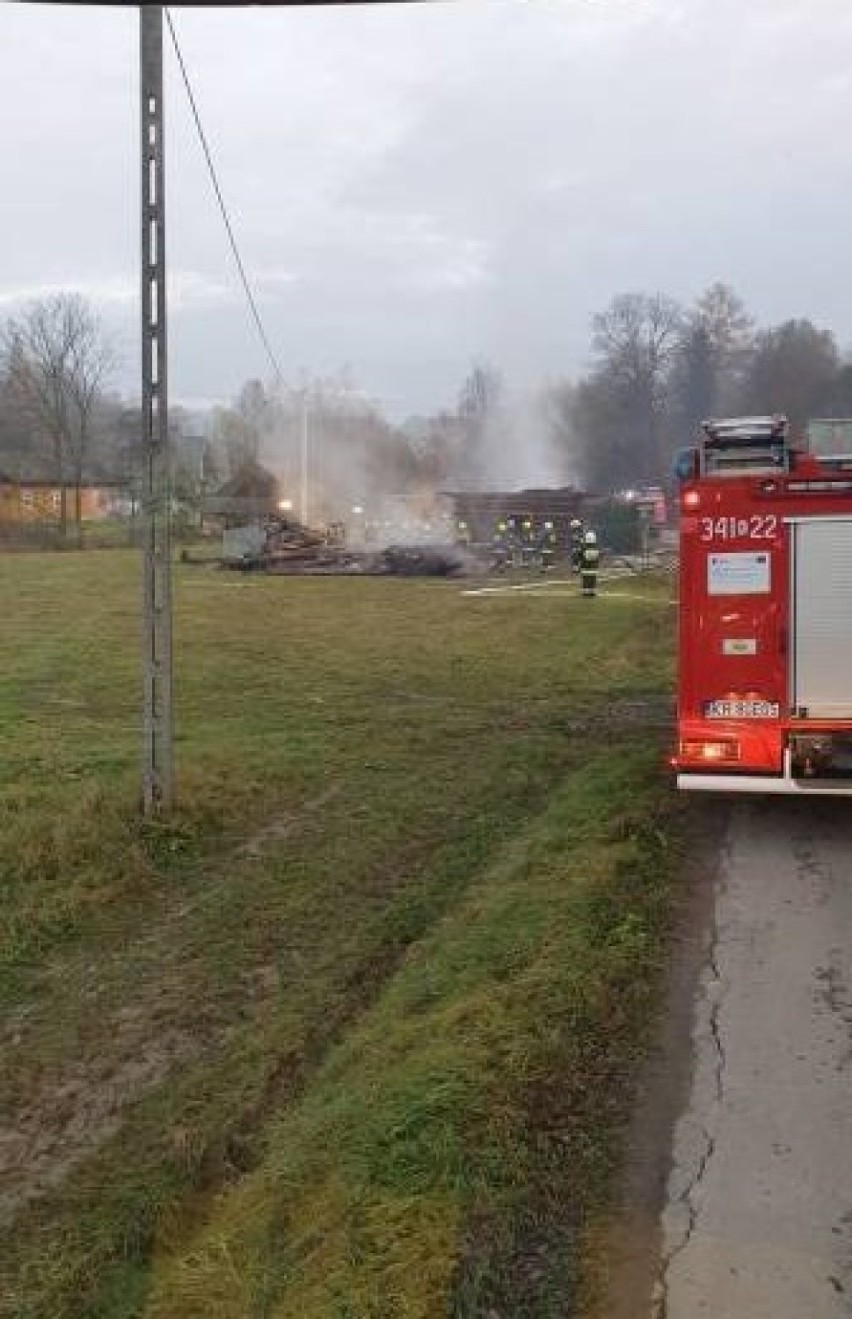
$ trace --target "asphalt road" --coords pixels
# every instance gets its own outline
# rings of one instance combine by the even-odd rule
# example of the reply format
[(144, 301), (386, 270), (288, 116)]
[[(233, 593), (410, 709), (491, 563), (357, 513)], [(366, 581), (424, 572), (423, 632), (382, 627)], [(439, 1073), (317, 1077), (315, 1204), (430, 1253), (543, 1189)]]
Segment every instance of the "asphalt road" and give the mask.
[(730, 816), (715, 887), (714, 910), (705, 938), (692, 1024), (693, 1068), (686, 1107), (675, 1126), (661, 1237), (662, 1256), (651, 1310), (656, 1319), (831, 1319), (852, 1315), (852, 800), (773, 800), (737, 803)]

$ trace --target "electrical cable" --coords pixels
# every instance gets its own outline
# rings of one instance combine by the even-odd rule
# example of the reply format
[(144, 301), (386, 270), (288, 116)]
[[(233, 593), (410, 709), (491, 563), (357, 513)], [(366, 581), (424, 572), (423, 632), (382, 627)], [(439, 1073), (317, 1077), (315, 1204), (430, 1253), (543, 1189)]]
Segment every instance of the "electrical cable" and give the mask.
[(218, 205), (225, 227), (234, 259), (256, 328), (277, 380), (283, 380), (283, 373), (263, 323), (246, 271), (239, 249), (234, 231), (218, 178), (208, 140), (202, 124), (200, 113), (169, 9), (165, 7), (164, 12), (189, 103)]

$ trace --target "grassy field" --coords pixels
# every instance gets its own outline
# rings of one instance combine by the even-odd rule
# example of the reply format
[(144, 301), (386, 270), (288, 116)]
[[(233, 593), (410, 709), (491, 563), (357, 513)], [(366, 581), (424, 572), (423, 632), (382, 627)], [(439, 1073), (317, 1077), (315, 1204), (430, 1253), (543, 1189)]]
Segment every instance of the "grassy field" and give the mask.
[(605, 1205), (629, 1083), (653, 1007), (678, 856), (671, 790), (664, 769), (672, 621), (665, 582), (626, 581), (592, 604), (563, 589), (467, 597), (459, 584), (436, 581), (244, 578), (181, 565), (176, 580), (179, 808), (170, 821), (144, 824), (137, 818), (138, 566), (131, 554), (0, 557), (0, 1313), (20, 1319), (255, 1319), (387, 1319), (441, 1316), (545, 1319), (584, 1312), (583, 1234)]

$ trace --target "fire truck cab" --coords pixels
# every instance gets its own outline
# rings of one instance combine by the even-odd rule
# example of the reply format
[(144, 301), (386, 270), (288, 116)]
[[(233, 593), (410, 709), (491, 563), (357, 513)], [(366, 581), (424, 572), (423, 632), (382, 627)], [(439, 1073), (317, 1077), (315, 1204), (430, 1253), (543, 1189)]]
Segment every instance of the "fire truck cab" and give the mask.
[(792, 445), (785, 417), (728, 418), (704, 423), (697, 444), (680, 457), (680, 531), (677, 747), (672, 762), (680, 789), (720, 791), (852, 794), (852, 455), (822, 457)]

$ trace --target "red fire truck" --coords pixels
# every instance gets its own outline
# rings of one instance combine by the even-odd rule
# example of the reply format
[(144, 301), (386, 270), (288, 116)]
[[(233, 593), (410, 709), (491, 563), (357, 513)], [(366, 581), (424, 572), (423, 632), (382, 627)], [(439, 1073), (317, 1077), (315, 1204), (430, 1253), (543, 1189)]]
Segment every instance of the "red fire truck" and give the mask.
[(677, 750), (672, 760), (679, 788), (770, 793), (852, 793), (852, 456), (820, 456), (792, 445), (784, 417), (722, 419), (705, 423), (698, 444), (679, 458), (680, 497), (679, 660)]

